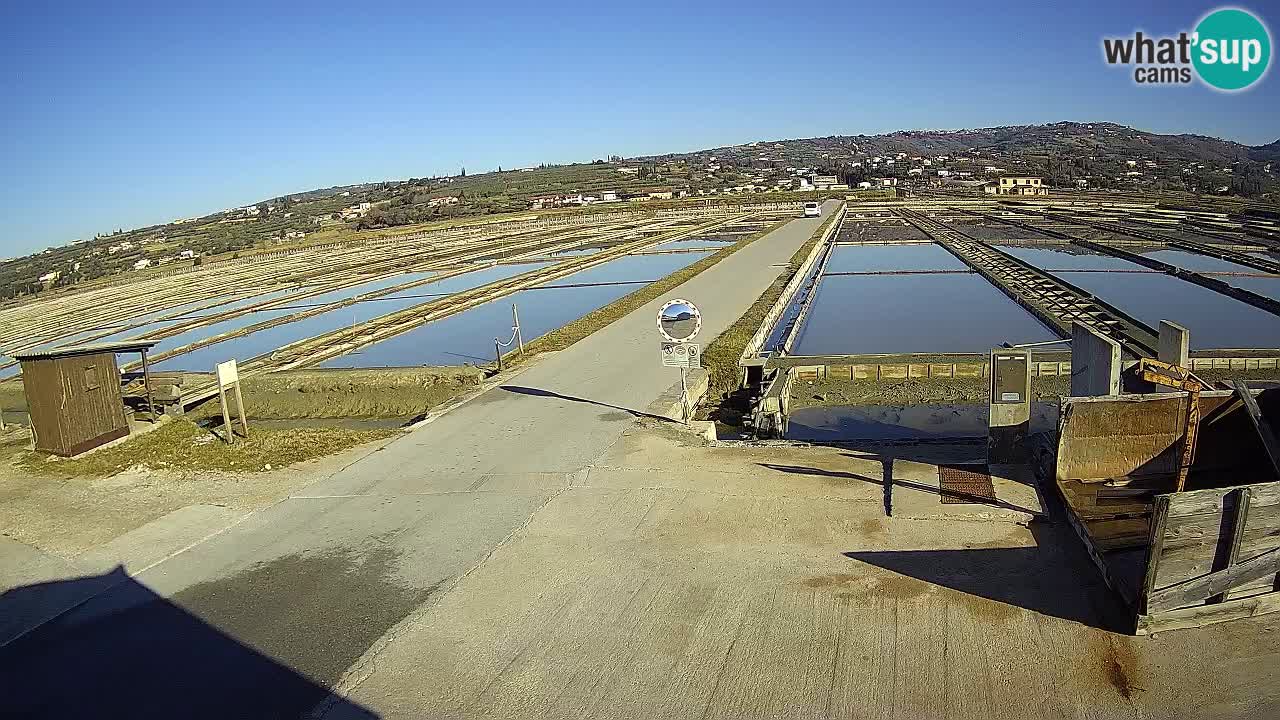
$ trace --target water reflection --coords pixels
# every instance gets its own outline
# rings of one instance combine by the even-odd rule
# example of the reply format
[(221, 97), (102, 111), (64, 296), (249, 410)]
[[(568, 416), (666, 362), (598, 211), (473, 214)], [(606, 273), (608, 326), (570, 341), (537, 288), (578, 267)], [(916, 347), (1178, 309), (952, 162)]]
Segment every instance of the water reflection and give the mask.
[[(158, 363), (156, 368), (167, 370), (207, 370), (219, 362), (234, 358), (242, 362), (290, 343), (368, 321), (374, 318), (428, 301), (434, 296), (442, 296), (476, 287), (548, 265), (544, 262), (494, 266), (406, 289), (366, 302), (358, 303), (213, 344)], [(426, 274), (407, 274), (341, 291), (335, 291), (311, 298), (302, 299), (283, 308), (261, 311), (193, 330), (162, 340), (154, 352), (160, 352), (268, 320), (295, 314), (313, 306), (348, 298), (377, 289), (382, 289), (426, 276)]]
[[(494, 337), (501, 336), (505, 341), (510, 333), (512, 303), (518, 305), (524, 340), (528, 342), (638, 289), (631, 281), (659, 279), (706, 256), (706, 251), (676, 254), (627, 256), (550, 282), (539, 288), (528, 289), (427, 324), (360, 350), (325, 362), (320, 367), (350, 368), (437, 365), (480, 364), (494, 362)], [(619, 282), (628, 284), (589, 285)]]
[(967, 270), (967, 266), (943, 247), (932, 243), (873, 245), (835, 245), (825, 268), (825, 272), (869, 272), (915, 270)]
[[(1149, 273), (1114, 275), (1103, 273), (1081, 273), (1064, 272), (1056, 274), (1064, 280), (1087, 290), (1154, 328), (1162, 318), (1174, 321), (1191, 330), (1190, 345), (1193, 349), (1273, 348), (1280, 345), (1280, 317), (1211, 290), (1163, 273)], [(1228, 278), (1232, 284), (1246, 278)], [(1280, 282), (1258, 277), (1259, 282)]]
[(937, 275), (830, 276), (822, 279), (809, 314), (801, 330), (792, 353), (806, 355), (834, 354), (986, 352), (1003, 341), (1032, 342), (1055, 339), (1057, 335), (977, 275), (947, 274)]

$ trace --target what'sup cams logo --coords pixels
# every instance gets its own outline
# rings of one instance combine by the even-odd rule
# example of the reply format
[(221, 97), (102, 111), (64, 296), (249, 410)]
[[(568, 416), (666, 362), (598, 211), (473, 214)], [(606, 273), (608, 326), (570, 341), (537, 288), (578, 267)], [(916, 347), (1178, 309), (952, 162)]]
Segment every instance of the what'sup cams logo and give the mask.
[(1130, 37), (1103, 38), (1104, 58), (1109, 65), (1134, 66), (1133, 77), (1136, 84), (1190, 84), (1195, 76), (1214, 89), (1231, 92), (1244, 90), (1256, 84), (1266, 73), (1270, 63), (1272, 46), (1270, 33), (1260, 18), (1248, 11), (1236, 8), (1221, 8), (1208, 13), (1196, 25), (1193, 32), (1182, 32), (1172, 37), (1150, 37), (1139, 31)]

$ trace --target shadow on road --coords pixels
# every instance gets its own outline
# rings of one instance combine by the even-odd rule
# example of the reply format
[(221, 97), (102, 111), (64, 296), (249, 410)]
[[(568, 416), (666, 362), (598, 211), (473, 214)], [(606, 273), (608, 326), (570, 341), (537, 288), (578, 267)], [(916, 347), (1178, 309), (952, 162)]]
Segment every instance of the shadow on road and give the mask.
[(1084, 558), (1078, 540), (1059, 524), (1035, 522), (1029, 524), (1037, 544), (1033, 547), (939, 549), (880, 551), (849, 551), (842, 554), (851, 559), (956, 591), (1112, 632), (1127, 634), (1131, 629), (1118, 600), (1102, 582), (1096, 568)]
[(505, 391), (529, 396), (553, 398), (567, 401), (594, 405), (622, 412), (638, 418), (642, 417), (669, 422), (675, 422), (667, 417), (579, 397), (566, 395), (556, 392), (543, 389), (510, 385), (501, 385), (500, 389)]
[[(3, 680), (3, 711), (6, 717), (45, 718), (290, 718), (302, 716), (330, 694), (327, 688), (239, 641), (131, 578), (122, 567), (108, 573), (19, 587), (0, 595), (0, 608), (49, 606), (49, 616), (66, 607), (53, 605), (68, 597), (88, 597), (110, 586), (105, 602), (92, 613), (68, 612), (0, 648), (0, 676)], [(339, 698), (332, 710), (341, 717), (376, 718), (369, 710)]]
[[(842, 553), (845, 557), (959, 592), (1114, 632), (1129, 633), (1131, 621), (1114, 594), (1109, 590), (1067, 523), (1036, 518), (1028, 523), (1036, 546), (1000, 548), (978, 547), (875, 551), (853, 550)], [(938, 494), (939, 488), (892, 477), (894, 456), (891, 452), (881, 455), (848, 455), (855, 458), (881, 460), (882, 477), (802, 466), (759, 463), (770, 470), (881, 485), (885, 488), (885, 515), (892, 516), (892, 488), (903, 487)], [(1026, 512), (1031, 511), (1006, 502), (974, 498), (986, 504)], [(905, 454), (930, 462), (919, 449), (904, 448)], [(1062, 511), (1051, 503), (1045, 509), (1051, 517), (1063, 518)], [(977, 612), (992, 612), (992, 608), (974, 606)]]
[[(893, 502), (892, 489), (897, 486), (940, 496), (945, 496), (1034, 515), (1036, 511), (998, 499), (994, 500), (981, 496), (950, 490), (943, 490), (939, 487), (892, 477), (893, 457), (884, 456), (880, 458), (883, 470), (881, 478), (874, 478), (852, 472), (836, 471), (804, 466), (784, 465), (768, 463), (759, 463), (762, 467), (781, 472), (818, 476), (827, 478), (856, 480), (884, 487), (884, 504), (886, 516), (893, 516)], [(962, 464), (954, 467), (964, 467)]]

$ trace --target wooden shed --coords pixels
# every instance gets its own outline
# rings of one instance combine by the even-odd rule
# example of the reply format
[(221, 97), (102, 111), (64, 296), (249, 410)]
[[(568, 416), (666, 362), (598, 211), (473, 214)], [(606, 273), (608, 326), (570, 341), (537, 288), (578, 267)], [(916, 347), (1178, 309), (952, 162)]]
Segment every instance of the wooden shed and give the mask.
[(13, 354), (21, 364), (23, 382), (36, 449), (65, 457), (76, 455), (127, 435), (130, 431), (121, 389), (121, 376), (115, 355), (121, 352), (137, 352), (142, 353), (146, 386), (150, 386), (145, 354), (157, 343), (151, 341), (134, 341), (54, 348)]

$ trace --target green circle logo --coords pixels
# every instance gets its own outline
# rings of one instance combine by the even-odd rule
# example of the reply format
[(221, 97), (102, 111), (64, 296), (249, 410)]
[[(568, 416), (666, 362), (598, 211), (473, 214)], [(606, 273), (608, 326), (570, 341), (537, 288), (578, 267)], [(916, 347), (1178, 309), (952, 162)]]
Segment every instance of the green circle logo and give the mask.
[(1234, 8), (1218, 9), (1204, 17), (1196, 27), (1192, 61), (1201, 79), (1207, 84), (1219, 90), (1232, 91), (1245, 89), (1261, 79), (1268, 67), (1271, 55), (1271, 38), (1265, 25), (1254, 15), (1244, 10)]

